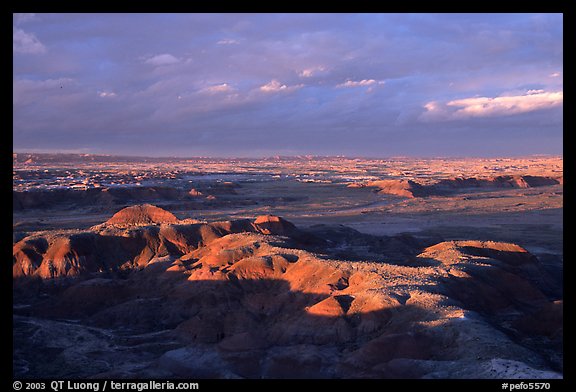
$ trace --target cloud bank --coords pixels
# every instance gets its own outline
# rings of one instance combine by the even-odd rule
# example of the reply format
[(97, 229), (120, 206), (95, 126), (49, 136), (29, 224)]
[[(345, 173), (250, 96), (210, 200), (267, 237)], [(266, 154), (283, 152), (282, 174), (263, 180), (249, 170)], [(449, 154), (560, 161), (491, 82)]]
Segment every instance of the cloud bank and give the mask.
[(494, 97), (475, 97), (452, 100), (445, 103), (440, 103), (435, 101), (429, 102), (423, 106), (427, 110), (422, 116), (423, 119), (437, 120), (452, 120), (463, 119), (473, 117), (489, 117), (508, 116), (531, 112), (558, 107), (563, 104), (563, 91), (548, 92), (541, 90), (529, 90), (525, 94), (519, 95), (510, 95)]

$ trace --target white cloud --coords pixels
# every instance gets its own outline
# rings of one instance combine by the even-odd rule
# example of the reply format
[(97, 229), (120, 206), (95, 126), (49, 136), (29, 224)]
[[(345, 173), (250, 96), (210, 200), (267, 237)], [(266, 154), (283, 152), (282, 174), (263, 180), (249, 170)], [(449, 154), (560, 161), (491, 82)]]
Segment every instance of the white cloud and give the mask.
[(264, 92), (275, 92), (287, 89), (287, 85), (282, 84), (276, 80), (272, 80), (272, 81), (260, 87), (260, 90)]
[(174, 56), (170, 54), (161, 54), (149, 58), (144, 62), (155, 66), (161, 66), (175, 64), (179, 62), (180, 60)]
[(315, 75), (319, 72), (321, 72), (325, 71), (325, 67), (321, 66), (317, 66), (319, 67), (314, 67), (305, 69), (300, 72), (299, 75), (301, 77), (307, 78)]
[(555, 72), (551, 74), (548, 76), (554, 78), (559, 77), (561, 76), (560, 72)]
[(441, 110), (440, 107), (439, 103), (436, 101), (432, 101), (425, 104), (424, 107), (428, 112), (436, 112), (440, 110)]
[(452, 120), (475, 117), (492, 117), (524, 113), (555, 107), (563, 104), (563, 91), (551, 92), (547, 92), (543, 90), (528, 90), (525, 94), (493, 97), (474, 97), (455, 100), (444, 103), (440, 103), (436, 101), (427, 102), (423, 107), (427, 110), (420, 118), (424, 120)]
[(268, 83), (259, 87), (259, 90), (266, 93), (280, 92), (284, 92), (293, 91), (301, 88), (305, 85), (301, 84), (290, 86), (285, 85), (274, 79)]
[(201, 88), (201, 92), (216, 93), (220, 93), (231, 92), (235, 90), (227, 83), (223, 83), (221, 84), (206, 87), (202, 89)]
[(27, 33), (21, 29), (17, 28), (13, 28), (13, 52), (27, 54), (41, 54), (46, 52), (46, 47), (39, 41), (35, 35), (31, 33)]
[(467, 116), (478, 117), (513, 114), (523, 113), (557, 106), (563, 103), (563, 92), (545, 92), (542, 90), (530, 90), (526, 95), (508, 96), (504, 96), (492, 98), (485, 97), (471, 98), (451, 101), (446, 104), (450, 106), (461, 107), (453, 114), (457, 116)]
[(99, 97), (104, 98), (109, 98), (117, 96), (117, 94), (113, 92), (105, 91), (100, 91), (98, 94)]
[(356, 81), (347, 80), (345, 83), (339, 84), (335, 87), (340, 88), (349, 88), (358, 87), (369, 86), (377, 84), (382, 85), (386, 83), (383, 81), (377, 81), (373, 79), (362, 79), (364, 80)]
[(218, 41), (217, 44), (222, 45), (232, 45), (241, 43), (237, 40), (233, 39), (222, 39)]

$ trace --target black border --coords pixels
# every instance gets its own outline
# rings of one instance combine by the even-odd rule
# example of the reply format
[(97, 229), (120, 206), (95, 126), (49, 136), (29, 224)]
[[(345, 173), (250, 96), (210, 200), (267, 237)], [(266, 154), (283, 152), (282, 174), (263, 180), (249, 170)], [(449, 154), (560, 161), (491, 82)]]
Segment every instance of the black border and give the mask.
[(91, 13), (107, 12), (124, 13), (190, 12), (223, 13), (265, 13), (269, 12), (292, 13), (390, 13), (394, 12), (407, 13), (413, 12), (430, 13), (502, 13), (506, 12), (515, 13), (564, 13), (568, 8), (569, 1), (551, 0), (538, 2), (502, 1), (498, 2), (476, 1), (417, 1), (413, 0), (393, 1), (357, 0), (352, 2), (346, 1), (311, 1), (293, 0), (288, 2), (236, 1), (196, 1), (192, 0), (130, 1), (123, 0), (111, 2), (91, 0), (80, 1), (44, 0), (30, 0), (18, 3), (13, 3), (9, 6), (12, 12), (49, 12), (70, 13), (74, 12)]
[[(138, 13), (161, 12), (224, 12), (228, 13), (275, 12), (303, 13), (382, 12), (418, 12), (437, 13), (441, 12), (492, 13), (510, 12), (519, 13), (536, 12), (564, 14), (564, 54), (564, 70), (576, 69), (571, 56), (575, 47), (574, 14), (571, 9), (569, 1), (521, 2), (501, 2), (489, 4), (485, 2), (431, 2), (400, 1), (394, 2), (372, 1), (336, 2), (327, 7), (323, 2), (312, 2), (292, 1), (288, 3), (270, 2), (265, 4), (256, 2), (202, 2), (190, 0), (165, 0), (160, 2), (146, 1), (118, 1), (107, 3), (100, 1), (60, 1), (34, 0), (7, 4), (9, 8), (3, 15), (6, 42), (13, 12), (56, 12), (67, 13), (74, 12), (91, 13), (95, 12)], [(461, 391), (469, 387), (490, 391), (502, 391), (502, 382), (515, 383), (529, 380), (192, 380), (200, 384), (200, 390), (220, 390), (224, 388), (263, 388), (286, 387), (325, 388), (348, 391), (358, 388), (380, 389), (409, 387), (415, 390), (430, 388)], [(574, 369), (574, 347), (576, 343), (572, 335), (573, 320), (570, 316), (574, 308), (573, 289), (568, 278), (574, 277), (573, 259), (569, 258), (565, 264), (564, 281), (564, 298), (566, 311), (564, 321), (564, 380), (531, 380), (536, 382), (550, 382), (552, 391), (576, 388)], [(574, 184), (572, 180), (576, 166), (569, 147), (564, 142), (564, 175), (567, 179), (564, 185), (565, 209), (564, 216), (572, 217), (574, 212), (572, 205)], [(13, 133), (1, 144), (5, 151), (0, 155), (6, 166), (6, 191), (13, 189), (8, 167), (12, 167), (11, 158)], [(9, 312), (8, 298), (12, 299), (10, 271), (3, 271), (3, 311)], [(564, 113), (564, 136), (571, 140), (571, 135), (566, 130), (574, 130), (573, 109)], [(566, 107), (573, 108), (571, 104), (574, 78), (564, 80)], [(12, 366), (3, 367), (5, 390), (13, 390)], [(9, 243), (2, 247), (6, 253), (6, 270), (9, 265), (8, 261)], [(50, 390), (49, 384), (52, 379), (36, 380), (47, 384), (45, 390)], [(9, 238), (8, 223), (3, 238), (7, 243)], [(13, 91), (7, 79), (4, 92)], [(564, 259), (570, 253), (564, 244)], [(140, 382), (145, 380), (114, 380)], [(5, 363), (13, 363), (7, 358)], [(572, 75), (569, 71), (563, 75)]]

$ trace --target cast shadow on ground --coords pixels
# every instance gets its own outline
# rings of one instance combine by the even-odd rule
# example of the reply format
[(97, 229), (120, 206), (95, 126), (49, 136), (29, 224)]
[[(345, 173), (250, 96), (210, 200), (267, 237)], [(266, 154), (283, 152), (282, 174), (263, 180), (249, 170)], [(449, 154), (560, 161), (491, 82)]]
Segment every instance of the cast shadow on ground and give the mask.
[[(111, 278), (101, 273), (90, 277), (45, 281), (23, 279), (16, 281), (15, 302), (24, 297), (17, 294), (37, 290), (29, 304), (14, 311), (19, 316), (48, 320), (74, 320), (75, 325), (106, 330), (111, 336), (102, 339), (103, 346), (86, 352), (76, 348), (74, 356), (70, 354), (70, 347), (85, 344), (62, 336), (62, 331), (38, 331), (19, 341), (18, 359), (28, 362), (28, 372), (17, 375), (23, 377), (52, 377), (64, 374), (44, 374), (42, 363), (48, 360), (67, 366), (72, 362), (83, 363), (89, 359), (103, 361), (110, 366), (78, 369), (73, 377), (110, 375), (123, 376), (114, 370), (125, 360), (118, 352), (131, 352), (135, 347), (118, 344), (120, 336), (130, 335), (167, 337), (179, 342), (168, 351), (152, 353), (138, 345), (142, 358), (155, 357), (151, 366), (159, 366), (172, 377), (219, 378), (233, 375), (249, 378), (417, 378), (425, 371), (414, 364), (432, 361), (456, 361), (461, 359), (463, 347), (457, 346), (458, 328), (453, 325), (461, 320), (439, 320), (436, 311), (401, 301), (396, 305), (368, 311), (358, 311), (356, 295), (345, 292), (345, 285), (330, 292), (293, 290), (289, 281), (281, 279), (242, 279), (230, 272), (225, 280), (188, 280), (188, 275), (179, 271), (167, 271), (171, 262), (156, 262), (141, 270), (131, 272), (123, 279)], [(447, 285), (448, 290), (461, 293), (453, 298), (465, 306), (471, 295), (489, 302), (476, 301), (472, 309), (492, 317), (491, 310), (514, 309), (523, 301), (512, 290), (506, 299), (480, 283), (456, 279)], [(55, 335), (59, 336), (60, 349), (52, 349)], [(45, 324), (40, 330), (66, 324)], [(34, 356), (45, 347), (45, 356)], [(505, 302), (495, 308), (491, 301)], [(20, 330), (27, 325), (15, 324)]]

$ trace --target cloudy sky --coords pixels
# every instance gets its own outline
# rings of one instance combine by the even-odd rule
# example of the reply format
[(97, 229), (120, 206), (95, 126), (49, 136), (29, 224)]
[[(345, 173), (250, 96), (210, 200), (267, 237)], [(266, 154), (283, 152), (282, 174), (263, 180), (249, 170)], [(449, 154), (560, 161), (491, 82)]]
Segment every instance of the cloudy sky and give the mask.
[(304, 154), (364, 156), (492, 156), (563, 153), (563, 18), (561, 14), (14, 14), (13, 19), (13, 145), (15, 151), (51, 151), (164, 156), (259, 156)]

